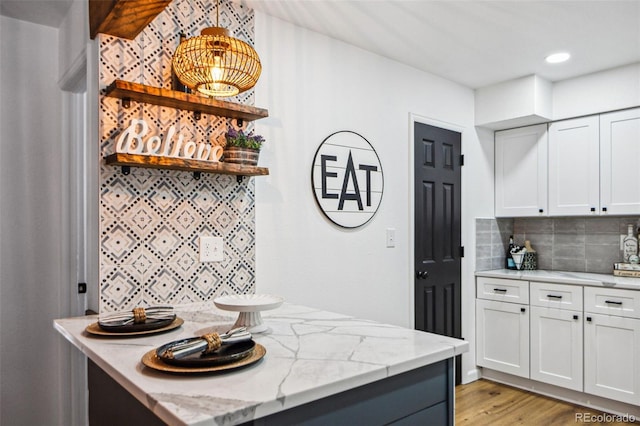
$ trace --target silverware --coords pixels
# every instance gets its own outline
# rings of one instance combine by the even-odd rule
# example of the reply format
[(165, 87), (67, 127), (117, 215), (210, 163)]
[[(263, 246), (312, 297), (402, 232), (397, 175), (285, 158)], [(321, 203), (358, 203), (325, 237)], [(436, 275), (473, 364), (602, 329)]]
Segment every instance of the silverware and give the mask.
[[(205, 338), (201, 338), (189, 342), (174, 346), (165, 350), (161, 356), (170, 359), (179, 359), (195, 353), (202, 352), (208, 349), (209, 343)], [(225, 333), (218, 335), (222, 345), (228, 345), (245, 341), (251, 340), (252, 336), (246, 329), (246, 327), (240, 327), (229, 330)]]

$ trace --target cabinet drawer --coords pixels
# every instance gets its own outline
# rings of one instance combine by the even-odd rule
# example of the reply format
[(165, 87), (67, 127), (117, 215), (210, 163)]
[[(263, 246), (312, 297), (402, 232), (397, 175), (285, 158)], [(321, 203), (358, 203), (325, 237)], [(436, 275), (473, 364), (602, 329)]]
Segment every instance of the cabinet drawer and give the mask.
[(582, 311), (583, 307), (583, 294), (581, 286), (538, 282), (530, 282), (530, 305), (535, 306), (564, 309), (578, 311)]
[(524, 304), (529, 304), (529, 282), (518, 280), (477, 277), (477, 298)]
[(599, 313), (632, 318), (640, 318), (640, 291), (621, 289), (616, 289), (601, 287), (584, 287), (584, 308), (585, 312)]

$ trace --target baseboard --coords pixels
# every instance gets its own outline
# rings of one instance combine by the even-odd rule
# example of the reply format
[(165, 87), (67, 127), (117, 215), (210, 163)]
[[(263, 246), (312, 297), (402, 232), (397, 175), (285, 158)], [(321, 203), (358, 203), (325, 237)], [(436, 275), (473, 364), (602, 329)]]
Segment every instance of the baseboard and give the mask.
[(640, 406), (637, 406), (568, 389), (516, 376), (485, 368), (481, 370), (481, 377), (485, 379), (508, 385), (535, 393), (561, 400), (578, 405), (619, 416), (633, 417), (637, 420), (640, 420)]
[(467, 374), (462, 376), (462, 384), (466, 384), (479, 380), (481, 377), (480, 370), (479, 368), (475, 368), (473, 369), (468, 371)]

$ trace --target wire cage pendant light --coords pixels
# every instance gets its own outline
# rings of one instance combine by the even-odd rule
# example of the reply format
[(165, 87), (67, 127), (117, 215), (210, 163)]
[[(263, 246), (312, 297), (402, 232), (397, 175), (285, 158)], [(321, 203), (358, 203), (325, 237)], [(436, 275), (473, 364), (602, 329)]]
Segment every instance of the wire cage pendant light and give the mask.
[(191, 89), (206, 95), (216, 97), (227, 97), (234, 96), (255, 86), (261, 73), (262, 68), (258, 55), (252, 46), (238, 39), (231, 37), (228, 30), (218, 26), (219, 14), (217, 2), (216, 7), (217, 16), (216, 27), (205, 28), (201, 31), (201, 35), (187, 39), (179, 45), (172, 59), (172, 65), (175, 73), (180, 81)]

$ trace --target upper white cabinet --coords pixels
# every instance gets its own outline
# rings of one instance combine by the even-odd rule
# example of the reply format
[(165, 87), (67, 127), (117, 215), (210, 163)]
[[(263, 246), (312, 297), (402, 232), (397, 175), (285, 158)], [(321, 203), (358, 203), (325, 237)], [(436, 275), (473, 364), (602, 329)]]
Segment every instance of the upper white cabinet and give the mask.
[(601, 208), (610, 214), (640, 214), (640, 108), (620, 111), (600, 115), (600, 154)]
[(546, 215), (547, 205), (547, 124), (495, 132), (495, 217), (509, 217)]
[(554, 122), (549, 125), (539, 125), (495, 132), (495, 217), (509, 217), (612, 215), (635, 215), (640, 213), (640, 108), (626, 110)]
[(549, 127), (549, 168), (548, 172), (549, 180), (549, 216), (570, 216), (596, 214), (600, 211), (600, 190), (599, 171), (600, 167), (599, 134), (599, 121), (597, 116), (592, 116), (552, 123)]

